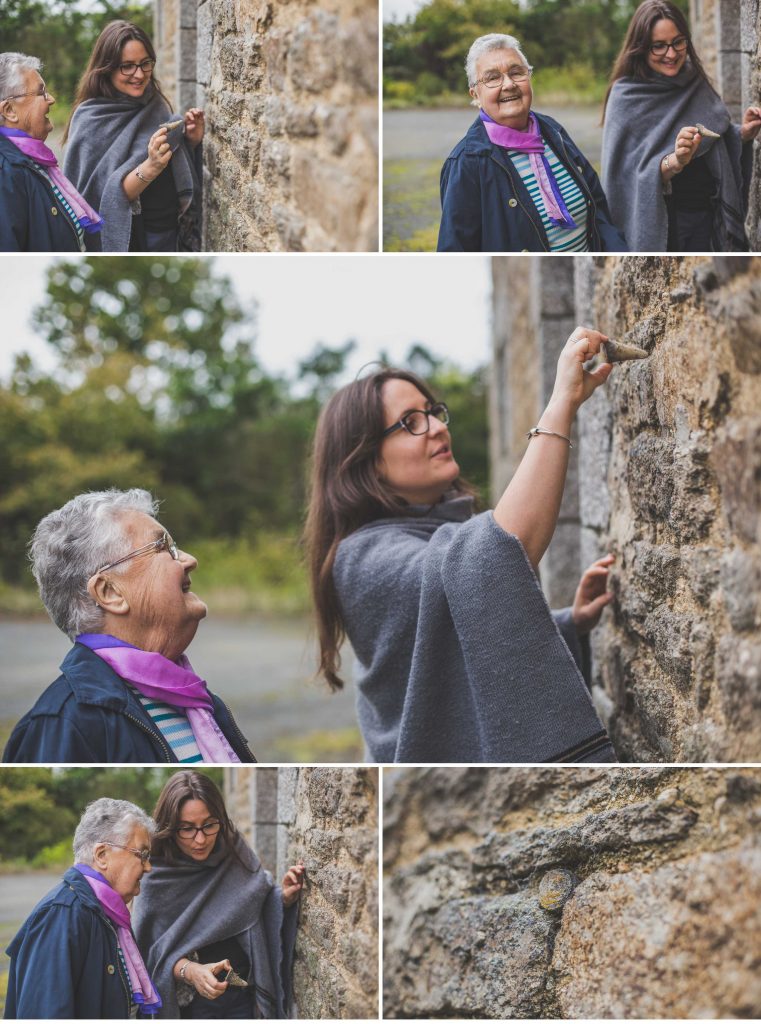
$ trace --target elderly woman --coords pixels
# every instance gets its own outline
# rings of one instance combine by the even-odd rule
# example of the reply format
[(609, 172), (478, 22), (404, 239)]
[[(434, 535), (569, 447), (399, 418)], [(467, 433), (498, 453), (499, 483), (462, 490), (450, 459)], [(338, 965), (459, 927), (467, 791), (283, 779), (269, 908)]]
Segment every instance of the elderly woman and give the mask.
[(479, 108), (479, 116), (442, 167), (440, 184), (442, 213), (438, 244), (438, 251), (627, 251), (625, 240), (612, 222), (604, 194), (595, 170), (556, 120), (532, 111), (531, 69), (515, 37), (492, 33), (475, 40), (467, 55), (466, 70), (472, 103)]
[(158, 503), (144, 490), (90, 492), (76, 497), (40, 521), (31, 544), (32, 565), (43, 603), (54, 622), (75, 644), (61, 665), (62, 673), (14, 728), (3, 757), (8, 762), (249, 762), (255, 760), (225, 703), (208, 691), (205, 681), (195, 674), (184, 654), (208, 608), (191, 589), (191, 573), (198, 565), (191, 554), (180, 550), (156, 517)]
[(40, 74), (43, 65), (37, 58), (18, 53), (0, 53), (0, 251), (41, 251), (72, 252), (85, 251), (84, 235), (101, 230), (102, 220), (59, 169), (56, 156), (44, 143), (53, 126), (48, 115), (55, 102)]
[(166, 252), (200, 249), (200, 146), (204, 133), (204, 111), (194, 108), (181, 115), (174, 115), (154, 73), (157, 57), (149, 37), (137, 26), (125, 21), (115, 21), (106, 26), (96, 42), (87, 68), (81, 80), (67, 131), (65, 170), (92, 204), (97, 205), (105, 219), (104, 231), (91, 248), (109, 252), (141, 251)]
[(585, 638), (612, 597), (604, 586), (613, 557), (602, 557), (583, 574), (572, 608), (551, 615), (534, 574), (556, 528), (569, 458), (571, 428), (578, 408), (610, 376), (611, 363), (589, 371), (583, 367), (608, 339), (594, 330), (578, 327), (560, 353), (554, 390), (513, 478), (493, 510), (474, 516), (472, 491), (461, 481), (448, 426), (449, 412), (421, 379), (406, 371), (387, 369), (351, 382), (334, 395), (321, 414), (315, 437), (311, 500), (306, 535), (323, 675), (334, 689), (341, 686), (339, 646), (347, 636), (358, 661), (357, 704), (360, 725), (371, 760), (385, 762), (493, 762), (610, 761), (616, 758), (580, 673)]
[(135, 934), (163, 1001), (159, 1016), (222, 1019), (282, 1018), (290, 1016), (291, 968), (304, 870), (302, 863), (289, 868), (278, 887), (229, 819), (221, 793), (207, 776), (187, 769), (174, 774), (161, 791), (154, 813), (158, 828), (151, 851), (154, 870), (135, 906)]
[(694, 48), (684, 13), (669, 0), (646, 0), (635, 11), (611, 76), (605, 109), (602, 160), (604, 184), (614, 218), (622, 227), (633, 251), (744, 251), (749, 248), (744, 226), (752, 164), (752, 144), (761, 129), (761, 107), (748, 107), (740, 126), (733, 124), (727, 107), (712, 86)]
[(132, 932), (128, 903), (139, 893), (141, 879), (150, 869), (150, 846), (155, 827), (151, 818), (135, 805), (123, 800), (101, 798), (88, 805), (75, 831), (73, 846), (75, 865), (64, 873), (62, 882), (39, 902), (7, 949), (10, 962), (5, 1018), (125, 1019), (137, 1015), (155, 1015), (162, 1003), (147, 971)]

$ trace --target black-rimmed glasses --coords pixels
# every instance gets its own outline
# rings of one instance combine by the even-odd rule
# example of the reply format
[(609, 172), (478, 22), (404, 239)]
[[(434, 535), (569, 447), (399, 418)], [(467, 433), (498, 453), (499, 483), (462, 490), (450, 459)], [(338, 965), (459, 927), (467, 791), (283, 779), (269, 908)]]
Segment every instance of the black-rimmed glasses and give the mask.
[(670, 48), (678, 53), (686, 50), (688, 45), (689, 39), (685, 36), (678, 36), (670, 42), (660, 41), (650, 44), (649, 51), (654, 55), (658, 56), (665, 55)]
[(119, 65), (118, 68), (121, 74), (126, 77), (132, 77), (139, 67), (146, 76), (152, 73), (156, 63), (154, 59), (147, 59), (139, 63), (131, 62), (126, 62)]
[(102, 840), (103, 844), (122, 849), (131, 853), (139, 859), (144, 866), (151, 858), (150, 850), (138, 850), (110, 841)]
[(198, 833), (201, 832), (206, 836), (211, 836), (217, 834), (221, 828), (221, 822), (217, 820), (207, 822), (203, 825), (198, 827), (191, 825), (184, 825), (180, 826), (174, 830), (177, 835), (186, 840), (193, 841)]
[(98, 573), (103, 572), (139, 555), (153, 551), (158, 552), (166, 549), (174, 560), (178, 560), (180, 556), (176, 543), (172, 539), (166, 531), (161, 537), (151, 542), (104, 566), (100, 567), (97, 571)]
[(444, 402), (434, 403), (428, 410), (411, 410), (401, 417), (399, 421), (384, 430), (381, 437), (385, 437), (391, 433), (400, 429), (404, 429), (411, 434), (418, 435), (426, 433), (430, 428), (430, 417), (432, 416), (447, 426), (449, 422), (449, 410)]

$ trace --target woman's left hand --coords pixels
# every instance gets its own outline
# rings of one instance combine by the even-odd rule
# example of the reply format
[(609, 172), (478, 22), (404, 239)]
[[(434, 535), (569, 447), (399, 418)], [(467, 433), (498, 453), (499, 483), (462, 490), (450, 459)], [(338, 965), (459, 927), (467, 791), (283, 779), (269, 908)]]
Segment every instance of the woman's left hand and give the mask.
[(575, 594), (572, 610), (572, 616), (578, 635), (586, 635), (597, 625), (604, 607), (613, 600), (614, 594), (606, 590), (609, 567), (614, 562), (614, 556), (609, 554), (594, 562), (583, 574)]
[(305, 865), (299, 861), (299, 864), (290, 867), (285, 874), (282, 881), (283, 906), (287, 907), (293, 905), (298, 899), (304, 883)]
[(748, 142), (754, 140), (761, 129), (761, 107), (749, 107), (744, 113), (740, 131), (742, 142)]
[(185, 136), (187, 140), (193, 148), (200, 144), (204, 136), (205, 128), (205, 119), (204, 110), (197, 108), (192, 108), (184, 114), (185, 128)]

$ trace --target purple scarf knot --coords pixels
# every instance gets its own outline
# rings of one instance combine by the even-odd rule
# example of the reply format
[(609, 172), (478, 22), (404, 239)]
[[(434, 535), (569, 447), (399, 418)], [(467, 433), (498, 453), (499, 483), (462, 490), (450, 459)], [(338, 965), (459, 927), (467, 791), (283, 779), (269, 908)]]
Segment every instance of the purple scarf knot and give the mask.
[(143, 651), (127, 642), (106, 634), (80, 634), (74, 641), (89, 648), (105, 662), (123, 679), (131, 683), (144, 696), (185, 710), (191, 729), (204, 762), (223, 763), (240, 761), (213, 716), (213, 702), (205, 681), (194, 673), (187, 657), (183, 654), (176, 663), (157, 652)]
[(18, 129), (0, 127), (0, 133), (28, 157), (41, 166), (45, 167), (49, 176), (71, 206), (81, 227), (88, 233), (94, 233), (101, 230), (103, 221), (98, 212), (93, 209), (59, 168), (56, 156), (43, 142)]
[(129, 977), (133, 1001), (149, 1014), (154, 1015), (162, 1007), (162, 1000), (152, 982), (131, 931), (131, 916), (124, 900), (112, 887), (103, 875), (88, 865), (77, 862), (73, 867), (82, 874), (98, 900), (106, 916), (116, 925), (118, 941)]
[(576, 224), (566, 206), (549, 162), (544, 154), (545, 146), (535, 114), (529, 113), (529, 131), (519, 131), (498, 123), (481, 109), (479, 115), (491, 142), (504, 148), (520, 151), (528, 155), (531, 168), (538, 183), (544, 209), (553, 226), (576, 230)]

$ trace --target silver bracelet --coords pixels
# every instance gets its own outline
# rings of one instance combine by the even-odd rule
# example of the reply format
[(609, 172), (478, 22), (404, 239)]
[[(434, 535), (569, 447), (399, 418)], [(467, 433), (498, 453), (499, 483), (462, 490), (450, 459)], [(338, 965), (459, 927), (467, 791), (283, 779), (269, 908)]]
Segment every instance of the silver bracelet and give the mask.
[(140, 180), (148, 184), (152, 183), (153, 179), (148, 178), (143, 175), (140, 170), (139, 165), (134, 172)]
[(547, 429), (536, 426), (527, 432), (526, 437), (530, 440), (531, 438), (540, 434), (555, 436), (567, 441), (571, 449), (574, 447), (569, 437)]
[(185, 981), (185, 973), (187, 969), (191, 962), (188, 958), (185, 962), (179, 972), (179, 976), (182, 981)]

